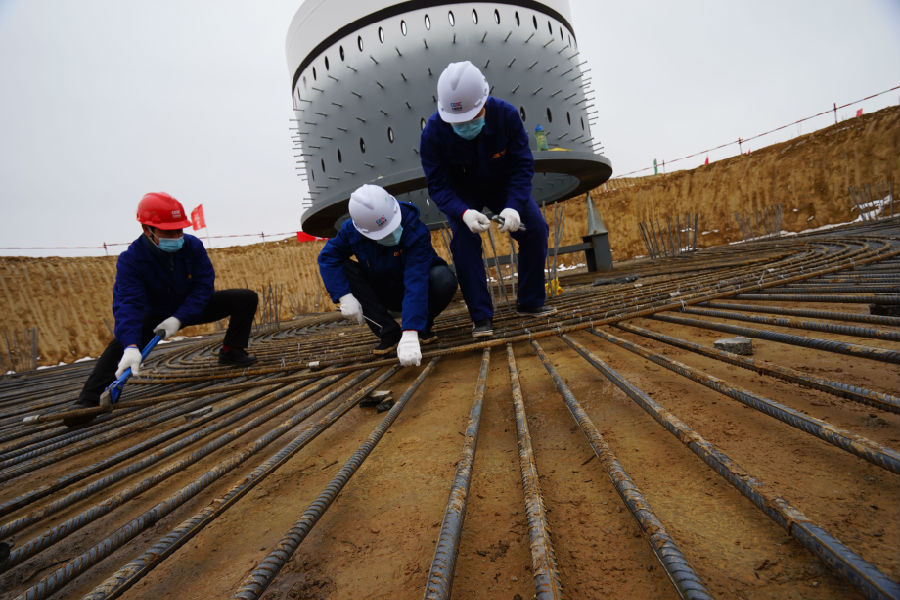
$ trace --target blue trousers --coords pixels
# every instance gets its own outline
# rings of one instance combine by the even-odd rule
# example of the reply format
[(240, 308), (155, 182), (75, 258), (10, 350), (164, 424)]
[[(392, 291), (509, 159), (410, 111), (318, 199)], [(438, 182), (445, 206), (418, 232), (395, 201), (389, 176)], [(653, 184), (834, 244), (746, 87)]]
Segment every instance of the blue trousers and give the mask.
[[(522, 224), (526, 229), (509, 234), (518, 244), (518, 281), (517, 300), (519, 305), (529, 307), (539, 307), (545, 304), (545, 282), (544, 265), (547, 254), (549, 228), (536, 203), (532, 199), (520, 213)], [(456, 269), (460, 287), (470, 315), (474, 322), (493, 317), (493, 307), (487, 284), (482, 252), (481, 236), (472, 232), (460, 219), (448, 219), (453, 235), (450, 247)], [(498, 215), (503, 206), (496, 209), (488, 207)]]
[[(356, 261), (347, 259), (342, 266), (353, 294), (362, 306), (366, 322), (373, 334), (382, 339), (397, 339), (402, 335), (401, 327), (391, 315), (389, 311), (401, 311), (404, 294), (403, 281), (374, 277), (369, 273)], [(442, 259), (440, 263), (432, 265), (429, 272), (429, 284), (427, 314), (427, 321), (424, 331), (431, 331), (435, 318), (448, 306), (456, 292), (458, 281), (450, 269)]]
[[(228, 346), (244, 349), (248, 347), (251, 330), (258, 303), (258, 296), (255, 291), (244, 289), (215, 290), (201, 316), (195, 321), (184, 323), (183, 328), (192, 325), (213, 322), (230, 316), (223, 343)], [(100, 356), (91, 374), (83, 386), (79, 399), (98, 404), (100, 396), (107, 386), (116, 379), (115, 372), (124, 351), (123, 346), (114, 338)], [(143, 323), (140, 350), (147, 344), (154, 335), (153, 328), (169, 315), (162, 313), (146, 315)]]

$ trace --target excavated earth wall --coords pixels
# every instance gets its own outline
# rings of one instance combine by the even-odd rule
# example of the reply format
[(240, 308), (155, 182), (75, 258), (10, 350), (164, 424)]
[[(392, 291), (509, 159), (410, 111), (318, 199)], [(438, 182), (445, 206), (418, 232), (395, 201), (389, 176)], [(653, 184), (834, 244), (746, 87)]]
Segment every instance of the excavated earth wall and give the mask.
[[(688, 170), (655, 176), (613, 180), (590, 193), (608, 229), (613, 260), (619, 262), (647, 253), (637, 224), (653, 221), (665, 225), (665, 218), (699, 213), (698, 245), (703, 248), (742, 240), (742, 234), (734, 215), (758, 215), (780, 204), (783, 211), (782, 230), (793, 232), (856, 219), (858, 214), (847, 187), (891, 181), (896, 198), (900, 157), (900, 107), (893, 107), (851, 119), (792, 140)], [(53, 365), (99, 354), (112, 335), (112, 287), (116, 257), (63, 258), (0, 257), (0, 368), (30, 368), (34, 329), (37, 333), (38, 365)], [(217, 275), (217, 288), (248, 287), (275, 299), (281, 318), (334, 308), (318, 277), (315, 258), (324, 243), (288, 241), (210, 250)], [(562, 245), (578, 244), (588, 228), (584, 196), (563, 203)], [(449, 257), (443, 235), (433, 232), (434, 245), (443, 256)], [(583, 262), (583, 255), (578, 253), (560, 256), (563, 265)], [(185, 335), (212, 331), (214, 326), (186, 328)], [(508, 253), (506, 241), (495, 235), (498, 253)], [(552, 234), (554, 228), (552, 209), (547, 209)], [(485, 236), (485, 251), (491, 251)]]

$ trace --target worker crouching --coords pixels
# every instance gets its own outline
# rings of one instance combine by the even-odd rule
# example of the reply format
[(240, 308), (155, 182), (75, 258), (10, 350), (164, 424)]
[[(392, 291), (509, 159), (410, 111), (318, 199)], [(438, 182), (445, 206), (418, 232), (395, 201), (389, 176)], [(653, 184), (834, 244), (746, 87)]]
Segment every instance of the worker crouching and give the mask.
[[(172, 337), (184, 326), (211, 322), (230, 317), (222, 346), (218, 354), (218, 364), (236, 367), (247, 367), (257, 360), (247, 352), (251, 327), (258, 303), (257, 293), (246, 289), (214, 290), (215, 273), (203, 244), (198, 238), (183, 233), (183, 228), (190, 226), (181, 203), (167, 193), (148, 193), (141, 199), (137, 211), (137, 219), (142, 225), (143, 234), (118, 256), (113, 293), (114, 337), (98, 360), (76, 403), (76, 408), (99, 407), (101, 393), (129, 367), (134, 375), (139, 375), (142, 360), (141, 349), (157, 332), (163, 339)], [(90, 421), (94, 416), (70, 418), (65, 423), (75, 425)]]
[[(429, 231), (419, 218), (419, 209), (411, 204), (399, 202), (382, 188), (375, 185), (363, 185), (351, 194), (348, 206), (350, 217), (334, 237), (326, 243), (318, 257), (320, 273), (326, 288), (333, 301), (339, 304), (344, 317), (361, 325), (364, 321), (380, 341), (372, 352), (381, 355), (390, 353), (396, 345), (398, 358), (402, 366), (420, 365), (422, 345), (436, 340), (433, 330), (434, 320), (450, 302), (457, 288), (457, 278), (446, 263), (433, 249)], [(390, 311), (401, 311), (401, 325), (391, 316)]]

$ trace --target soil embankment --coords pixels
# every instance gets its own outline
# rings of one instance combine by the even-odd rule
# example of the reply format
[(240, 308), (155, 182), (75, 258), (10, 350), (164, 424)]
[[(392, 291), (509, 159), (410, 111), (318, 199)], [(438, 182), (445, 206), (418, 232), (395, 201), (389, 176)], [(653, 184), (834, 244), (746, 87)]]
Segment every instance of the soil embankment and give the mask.
[[(795, 231), (853, 220), (858, 215), (847, 188), (892, 179), (896, 196), (900, 155), (900, 108), (894, 107), (845, 121), (830, 127), (740, 156), (691, 169), (663, 175), (611, 181), (592, 192), (592, 199), (607, 226), (613, 259), (619, 261), (646, 253), (637, 223), (692, 213), (699, 213), (699, 246), (707, 247), (741, 240), (741, 232), (733, 213), (754, 214), (781, 203), (783, 210), (782, 230)], [(21, 352), (30, 355), (32, 330), (38, 331), (39, 365), (51, 365), (99, 354), (111, 336), (111, 291), (115, 270), (115, 257), (65, 258), (0, 257), (0, 336), (0, 368), (9, 368), (8, 341), (19, 337)], [(280, 242), (211, 250), (210, 255), (217, 272), (217, 288), (242, 287), (275, 292), (282, 318), (333, 307), (318, 278), (315, 258), (323, 242), (297, 243), (294, 239)], [(566, 202), (562, 245), (578, 244), (588, 228), (583, 196)], [(448, 256), (443, 239), (435, 232), (434, 245), (442, 255)], [(564, 263), (583, 260), (579, 253), (562, 257)], [(185, 330), (188, 335), (212, 330), (212, 326)], [(508, 246), (498, 238), (498, 252), (508, 252)], [(19, 357), (19, 365), (31, 363)]]

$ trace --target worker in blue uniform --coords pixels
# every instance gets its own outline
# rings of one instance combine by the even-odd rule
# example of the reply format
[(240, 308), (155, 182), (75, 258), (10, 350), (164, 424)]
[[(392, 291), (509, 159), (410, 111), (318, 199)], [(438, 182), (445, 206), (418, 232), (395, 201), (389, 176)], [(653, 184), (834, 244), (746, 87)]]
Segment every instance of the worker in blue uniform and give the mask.
[(485, 337), (493, 334), (493, 306), (487, 285), (482, 254), (481, 233), (489, 229), (490, 221), (482, 211), (486, 207), (500, 218), (500, 231), (509, 233), (518, 244), (518, 267), (517, 314), (539, 318), (556, 312), (556, 308), (545, 305), (544, 263), (547, 255), (548, 226), (531, 194), (534, 163), (527, 136), (518, 112), (511, 104), (489, 95), (489, 86), (482, 72), (470, 62), (450, 63), (440, 75), (437, 86), (437, 110), (428, 120), (421, 135), (420, 156), (430, 196), (446, 217), (452, 231), (451, 250), (461, 289), (473, 322), (473, 337)]
[[(190, 226), (181, 203), (167, 193), (147, 193), (138, 204), (137, 219), (142, 225), (142, 235), (118, 256), (113, 292), (114, 338), (105, 349), (83, 387), (74, 408), (99, 407), (101, 393), (127, 369), (139, 376), (142, 359), (141, 348), (147, 344), (156, 332), (164, 339), (173, 337), (182, 326), (212, 322), (230, 316), (229, 322), (218, 357), (219, 365), (245, 367), (254, 363), (257, 358), (247, 353), (251, 328), (258, 302), (257, 293), (246, 289), (214, 290), (215, 273), (203, 244), (198, 238), (183, 233), (183, 228)], [(67, 418), (64, 422), (68, 425), (79, 425), (92, 421), (93, 415)]]
[[(419, 209), (411, 204), (399, 202), (380, 186), (366, 184), (351, 193), (348, 205), (350, 217), (342, 226), (337, 235), (326, 243), (318, 257), (320, 273), (327, 291), (345, 318), (362, 325), (364, 321), (380, 340), (372, 352), (379, 355), (387, 354), (397, 347), (397, 356), (402, 366), (420, 365), (421, 359), (421, 345), (435, 341), (434, 320), (449, 304), (457, 288), (457, 279), (445, 261), (439, 257), (432, 247), (430, 233), (419, 217)], [(398, 324), (389, 311), (400, 311), (402, 324)]]

